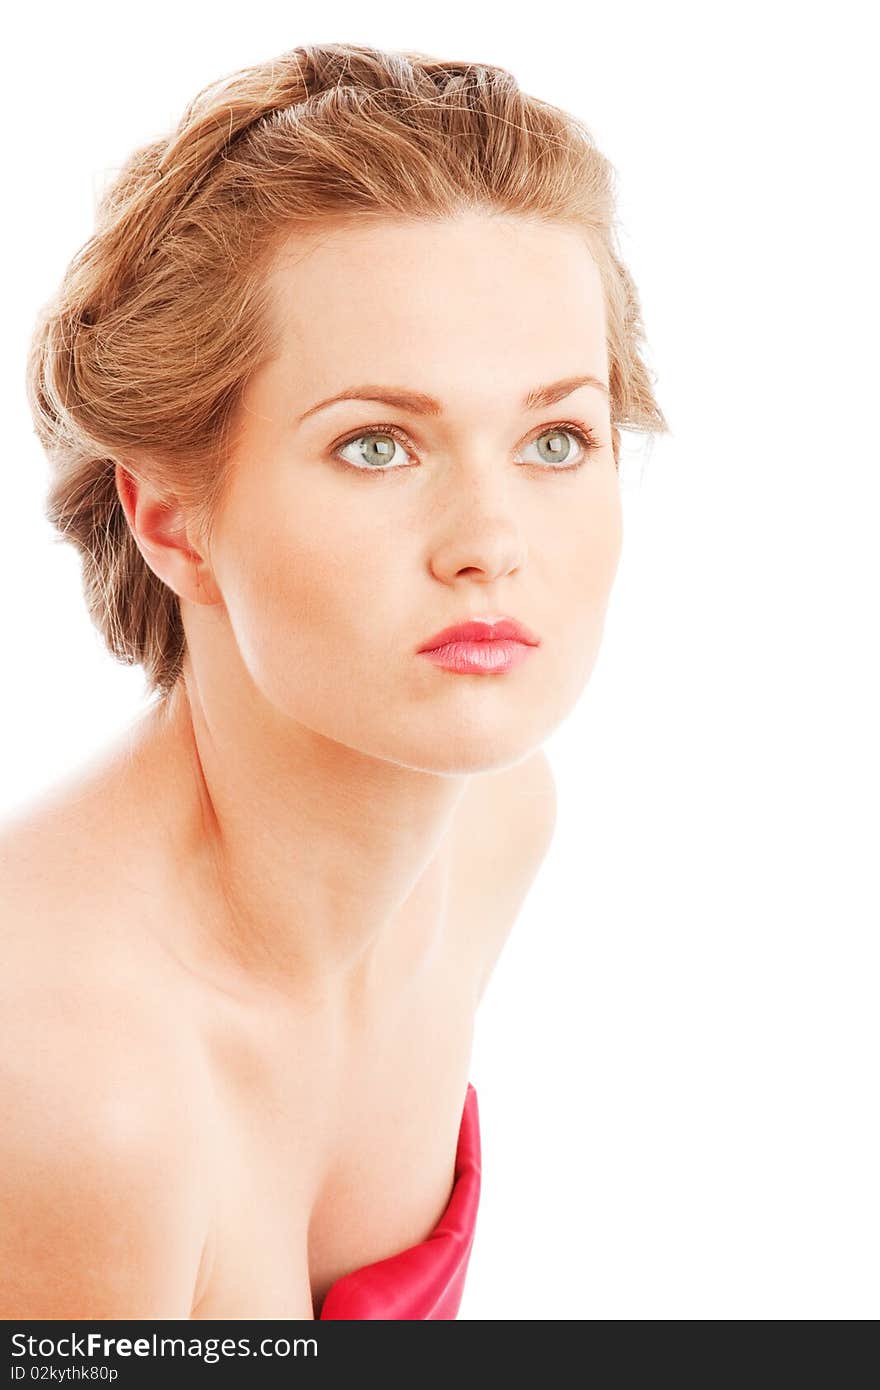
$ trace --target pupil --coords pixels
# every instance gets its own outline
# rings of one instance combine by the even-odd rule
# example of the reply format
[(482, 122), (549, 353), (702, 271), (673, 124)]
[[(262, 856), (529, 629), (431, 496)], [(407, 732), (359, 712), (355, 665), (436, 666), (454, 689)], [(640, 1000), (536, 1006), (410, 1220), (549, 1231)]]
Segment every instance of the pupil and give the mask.
[(377, 461), (384, 461), (392, 455), (394, 444), (392, 440), (385, 436), (371, 436), (375, 442), (369, 447)]

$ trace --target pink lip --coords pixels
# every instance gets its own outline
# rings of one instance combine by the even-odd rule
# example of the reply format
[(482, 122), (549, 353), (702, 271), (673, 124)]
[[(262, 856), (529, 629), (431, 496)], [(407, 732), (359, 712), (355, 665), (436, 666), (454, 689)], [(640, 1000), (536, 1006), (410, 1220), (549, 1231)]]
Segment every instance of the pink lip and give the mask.
[(448, 669), (464, 673), (491, 674), (505, 672), (521, 664), (528, 656), (531, 649), (540, 645), (539, 639), (523, 625), (512, 619), (476, 619), (444, 629), (417, 650), (434, 663)]
[(507, 639), (530, 646), (539, 646), (539, 639), (526, 627), (513, 619), (508, 618), (490, 619), (470, 620), (441, 630), (416, 650), (420, 652), (436, 649), (451, 642), (483, 642)]

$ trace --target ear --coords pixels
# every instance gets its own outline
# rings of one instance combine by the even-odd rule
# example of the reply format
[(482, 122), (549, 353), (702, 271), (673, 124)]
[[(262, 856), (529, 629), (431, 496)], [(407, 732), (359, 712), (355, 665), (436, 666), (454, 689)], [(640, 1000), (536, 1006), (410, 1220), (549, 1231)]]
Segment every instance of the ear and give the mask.
[(617, 426), (613, 424), (611, 431), (613, 455), (616, 469), (619, 471), (620, 432)]
[(191, 541), (184, 512), (176, 498), (166, 500), (148, 483), (137, 478), (121, 462), (115, 464), (115, 484), (132, 536), (146, 563), (153, 573), (177, 595), (195, 604), (212, 605), (221, 602), (222, 598), (206, 559)]

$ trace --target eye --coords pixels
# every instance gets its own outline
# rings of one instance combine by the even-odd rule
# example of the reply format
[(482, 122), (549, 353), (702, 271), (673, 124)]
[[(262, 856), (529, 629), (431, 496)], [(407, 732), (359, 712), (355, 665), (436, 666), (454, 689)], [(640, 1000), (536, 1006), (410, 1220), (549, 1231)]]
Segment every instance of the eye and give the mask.
[[(380, 424), (341, 441), (332, 448), (330, 456), (346, 466), (362, 472), (381, 473), (397, 472), (411, 465), (394, 462), (398, 446), (404, 446), (415, 453), (415, 446), (403, 430), (392, 424)], [(545, 426), (527, 447), (539, 446), (539, 460), (525, 459), (526, 463), (543, 471), (573, 471), (582, 466), (600, 445), (591, 428), (583, 423), (563, 422), (550, 426)], [(580, 446), (579, 451), (566, 441), (566, 436), (576, 439)], [(346, 450), (352, 450), (353, 456), (344, 454)]]
[[(599, 446), (592, 429), (585, 425), (579, 425), (569, 422), (546, 427), (533, 439), (532, 444), (539, 446), (541, 457), (539, 462), (542, 467), (566, 471), (579, 468)], [(580, 454), (571, 461), (575, 452), (565, 439), (566, 435), (580, 441)]]
[[(348, 438), (333, 448), (332, 455), (350, 466), (361, 471), (380, 472), (396, 471), (404, 465), (392, 462), (398, 444), (403, 443), (413, 447), (405, 434), (395, 425), (377, 425), (369, 430)], [(357, 446), (354, 458), (346, 458), (343, 451), (353, 446)], [(370, 441), (364, 448), (362, 441)]]

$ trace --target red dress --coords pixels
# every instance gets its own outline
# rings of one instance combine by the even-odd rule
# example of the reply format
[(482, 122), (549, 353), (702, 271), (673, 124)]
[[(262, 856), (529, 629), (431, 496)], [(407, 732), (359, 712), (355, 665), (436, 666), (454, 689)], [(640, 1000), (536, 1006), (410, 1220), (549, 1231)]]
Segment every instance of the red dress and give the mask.
[(326, 1293), (318, 1319), (342, 1320), (384, 1319), (389, 1320), (456, 1319), (460, 1304), (474, 1235), (480, 1193), (481, 1167), (479, 1120), (476, 1090), (468, 1083), (458, 1140), (453, 1189), (445, 1211), (426, 1240), (389, 1257), (355, 1270), (336, 1281)]

